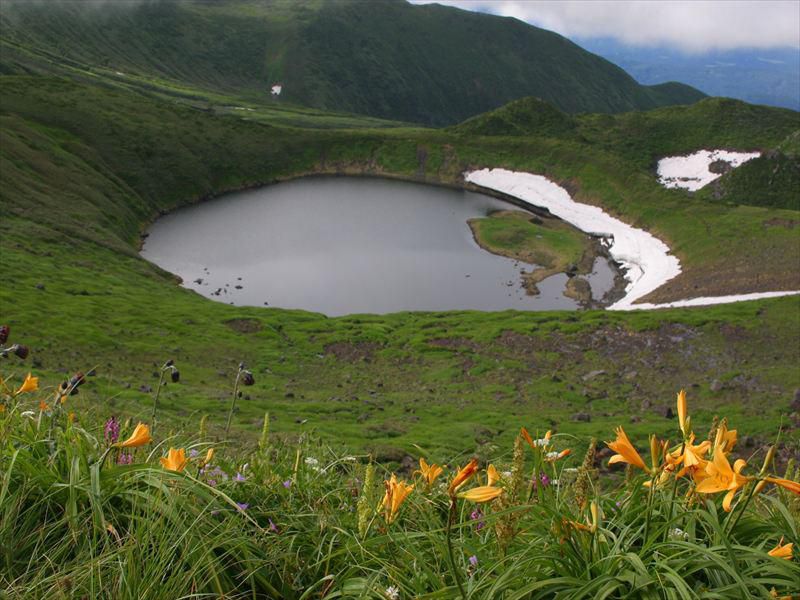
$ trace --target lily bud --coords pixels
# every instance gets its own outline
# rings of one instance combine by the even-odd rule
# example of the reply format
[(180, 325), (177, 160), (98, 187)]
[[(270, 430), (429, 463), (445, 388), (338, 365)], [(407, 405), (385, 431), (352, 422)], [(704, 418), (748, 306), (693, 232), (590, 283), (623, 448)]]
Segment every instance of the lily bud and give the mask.
[(10, 333), (10, 327), (7, 325), (2, 325), (0, 328), (0, 346), (6, 343), (9, 337)]
[(687, 403), (685, 390), (680, 390), (677, 396), (677, 409), (680, 429), (684, 437), (688, 437), (687, 414)]
[(769, 449), (766, 455), (760, 472), (759, 477), (765, 476), (769, 470), (773, 461), (776, 451), (776, 446), (772, 445)]
[(651, 434), (649, 439), (650, 441), (651, 461), (652, 467), (653, 472), (657, 471), (659, 467), (660, 461), (660, 457), (661, 445), (658, 440), (655, 434)]
[(29, 352), (28, 347), (20, 344), (15, 344), (12, 349), (17, 357), (24, 360), (28, 356)]

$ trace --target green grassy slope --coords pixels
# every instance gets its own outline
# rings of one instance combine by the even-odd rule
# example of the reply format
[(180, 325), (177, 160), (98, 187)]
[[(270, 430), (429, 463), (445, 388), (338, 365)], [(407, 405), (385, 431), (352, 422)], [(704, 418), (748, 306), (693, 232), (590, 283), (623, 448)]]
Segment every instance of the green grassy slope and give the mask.
[(22, 73), (60, 70), (64, 65), (136, 76), (144, 74), (208, 89), (243, 94), (269, 102), (269, 86), (278, 81), (285, 85), (279, 102), (295, 102), (308, 106), (428, 124), (454, 123), (523, 96), (538, 96), (569, 112), (613, 112), (695, 102), (704, 96), (695, 89), (679, 84), (643, 87), (615, 65), (582, 49), (559, 35), (510, 19), (434, 5), (414, 6), (401, 0), (316, 2), (252, 2), (244, 0), (121, 3), (111, 4), (88, 1), (55, 3), (4, 2), (0, 14), (4, 43), (1, 72)]
[(720, 201), (730, 203), (777, 207), (791, 209), (796, 211), (800, 210), (800, 145), (800, 129), (789, 136), (776, 147), (768, 150), (760, 156), (725, 174), (716, 181), (699, 192), (699, 196), (710, 201)]
[[(705, 309), (636, 314), (579, 313), (449, 313), (329, 318), (304, 312), (233, 307), (209, 301), (177, 286), (174, 278), (136, 257), (137, 232), (160, 212), (214, 194), (307, 173), (384, 174), (452, 184), (468, 166), (503, 166), (545, 173), (570, 186), (580, 198), (603, 205), (675, 242), (689, 273), (716, 270), (729, 288), (740, 280), (752, 286), (754, 267), (767, 284), (796, 285), (797, 230), (763, 225), (774, 219), (796, 218), (795, 211), (710, 205), (661, 188), (650, 173), (596, 144), (539, 137), (473, 137), (428, 130), (320, 130), (279, 127), (193, 109), (107, 86), (33, 77), (2, 78), (0, 151), (2, 239), (0, 307), (17, 340), (32, 345), (35, 371), (55, 377), (64, 371), (98, 365), (100, 376), (89, 406), (91, 411), (123, 410), (146, 416), (154, 364), (171, 357), (178, 361), (184, 377), (161, 398), (174, 419), (191, 421), (206, 412), (219, 424), (235, 366), (242, 359), (254, 368), (258, 380), (234, 421), (238, 428), (257, 430), (256, 419), (267, 408), (277, 414), (276, 431), (292, 433), (311, 428), (394, 461), (420, 443), (451, 449), (485, 448), (512, 435), (510, 423), (551, 423), (594, 435), (633, 415), (632, 431), (668, 423), (657, 415), (680, 386), (693, 385), (699, 411), (708, 417), (724, 405), (730, 417), (747, 421), (754, 436), (774, 431), (800, 381), (796, 372), (800, 306), (797, 298)], [(588, 413), (591, 421), (570, 421), (577, 413)], [(702, 292), (710, 283), (696, 278)]]

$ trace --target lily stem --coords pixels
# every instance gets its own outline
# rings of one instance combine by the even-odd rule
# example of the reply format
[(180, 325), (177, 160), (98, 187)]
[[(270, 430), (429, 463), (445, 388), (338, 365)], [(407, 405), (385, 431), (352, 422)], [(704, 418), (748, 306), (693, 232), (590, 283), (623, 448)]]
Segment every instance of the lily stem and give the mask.
[(447, 523), (446, 537), (448, 554), (453, 575), (460, 593), (463, 600), (467, 600), (467, 595), (465, 591), (461, 577), (456, 565), (453, 549), (451, 536), (452, 532), (452, 528), (455, 523), (457, 515), (457, 502), (455, 497), (451, 498), (448, 520)]
[(241, 365), (238, 371), (235, 382), (232, 399), (227, 419), (225, 431), (225, 439), (228, 438), (231, 421), (235, 406), (238, 394), (239, 383), (242, 372), (242, 368)]
[(748, 495), (743, 504), (741, 509), (732, 524), (728, 530), (728, 533), (731, 534), (735, 528), (742, 516), (746, 510), (751, 500), (755, 494), (755, 491), (758, 486), (758, 482), (753, 482)]
[(160, 375), (158, 385), (154, 397), (153, 406), (151, 418), (151, 431), (153, 435), (155, 433), (156, 425), (156, 417), (160, 392), (164, 382), (164, 377), (165, 369), (161, 368)]

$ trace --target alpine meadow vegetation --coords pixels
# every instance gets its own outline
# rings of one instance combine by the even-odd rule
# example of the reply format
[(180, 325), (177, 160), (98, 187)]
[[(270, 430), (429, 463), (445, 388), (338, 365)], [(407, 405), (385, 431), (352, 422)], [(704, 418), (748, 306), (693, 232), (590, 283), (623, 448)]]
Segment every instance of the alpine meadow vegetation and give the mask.
[[(75, 394), (97, 376), (95, 370), (80, 372), (55, 385), (44, 382), (21, 365), (29, 350), (4, 339), (0, 413), (0, 582), (8, 598), (488, 598), (793, 598), (800, 592), (800, 472), (792, 461), (776, 474), (776, 445), (740, 452), (739, 433), (724, 417), (707, 424), (693, 421), (686, 392), (678, 393), (672, 441), (651, 435), (642, 452), (620, 426), (605, 445), (591, 439), (584, 457), (571, 452), (580, 441), (567, 431), (535, 433), (536, 423), (522, 423), (511, 447), (501, 449), (487, 461), (461, 454), (443, 465), (421, 455), (417, 469), (405, 464), (393, 473), (367, 456), (338, 451), (313, 435), (279, 436), (270, 432), (270, 415), (265, 413), (259, 442), (252, 446), (227, 436), (227, 428), (201, 417), (193, 431), (160, 421), (155, 401), (149, 423), (118, 417), (100, 406), (95, 420), (76, 404)], [(253, 374), (242, 364), (232, 376), (231, 409), (243, 387), (256, 382)], [(169, 360), (162, 369), (175, 380), (178, 367)]]

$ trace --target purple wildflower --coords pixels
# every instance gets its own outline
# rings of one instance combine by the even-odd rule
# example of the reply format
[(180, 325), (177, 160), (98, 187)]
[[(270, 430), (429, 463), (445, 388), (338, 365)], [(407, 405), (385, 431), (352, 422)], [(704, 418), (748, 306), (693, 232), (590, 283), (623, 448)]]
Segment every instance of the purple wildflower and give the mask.
[(245, 477), (239, 472), (237, 472), (235, 477), (234, 478), (235, 481), (240, 482), (246, 481), (246, 477)]
[(479, 531), (485, 527), (485, 523), (483, 519), (483, 514), (480, 509), (476, 508), (470, 515), (470, 519), (476, 522), (475, 529), (477, 533)]
[(468, 558), (469, 562), (472, 567), (477, 567), (478, 563), (478, 559), (476, 555), (473, 555)]
[(550, 483), (550, 478), (545, 473), (541, 473), (540, 480), (543, 487), (547, 487)]
[(291, 487), (292, 483), (291, 479), (290, 479), (283, 482), (283, 486), (287, 489), (288, 489)]
[(240, 510), (244, 511), (248, 509), (249, 508), (249, 504), (247, 503), (238, 503), (237, 501), (237, 505)]
[(209, 479), (207, 482), (209, 486), (214, 487), (218, 486), (217, 485), (217, 481), (214, 479)]
[(111, 416), (105, 423), (104, 428), (104, 436), (106, 443), (110, 445), (115, 443), (118, 441), (120, 432), (120, 426), (119, 422), (115, 416)]
[(196, 458), (199, 454), (198, 450), (193, 448), (191, 450), (190, 448), (189, 454), (190, 458)]
[(129, 465), (133, 463), (133, 454), (131, 453), (122, 452), (118, 457), (117, 462), (118, 465)]
[(279, 533), (279, 530), (276, 524), (270, 519), (268, 519), (269, 523), (269, 531), (271, 531), (275, 533)]

